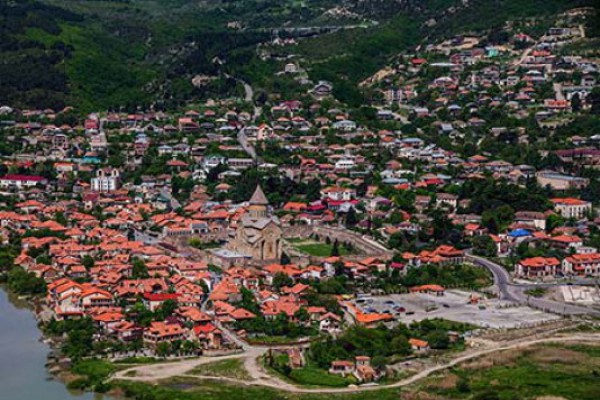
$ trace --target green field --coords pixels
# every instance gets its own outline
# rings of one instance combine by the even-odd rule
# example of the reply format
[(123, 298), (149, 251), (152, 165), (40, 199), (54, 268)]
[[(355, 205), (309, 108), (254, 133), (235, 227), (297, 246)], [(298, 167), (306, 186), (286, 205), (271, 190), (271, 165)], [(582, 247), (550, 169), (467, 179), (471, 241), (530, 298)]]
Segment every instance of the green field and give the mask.
[(345, 387), (351, 384), (356, 384), (356, 380), (352, 377), (343, 377), (339, 375), (333, 375), (321, 369), (315, 367), (307, 366), (306, 367), (293, 370), (288, 377), (295, 383), (300, 385), (313, 386), (342, 387)]
[[(328, 257), (332, 255), (333, 244), (329, 244), (321, 242), (310, 240), (301, 240), (295, 241), (291, 241), (292, 246), (298, 250), (311, 256), (320, 257)], [(338, 249), (341, 256), (351, 254), (343, 245), (339, 245)]]
[(381, 390), (361, 393), (325, 394), (301, 394), (285, 392), (265, 387), (255, 386), (240, 386), (219, 382), (189, 378), (176, 378), (157, 386), (134, 382), (123, 382), (119, 384), (125, 395), (133, 399), (172, 400), (258, 400), (366, 400), (398, 400), (399, 390)]
[(600, 347), (581, 345), (566, 346), (560, 345), (546, 345), (523, 350), (512, 350), (499, 353), (467, 363), (440, 376), (432, 379), (420, 388), (430, 393), (443, 396), (443, 398), (496, 400), (535, 399), (544, 396), (558, 396), (565, 399), (576, 400), (591, 400), (598, 399), (600, 394)]

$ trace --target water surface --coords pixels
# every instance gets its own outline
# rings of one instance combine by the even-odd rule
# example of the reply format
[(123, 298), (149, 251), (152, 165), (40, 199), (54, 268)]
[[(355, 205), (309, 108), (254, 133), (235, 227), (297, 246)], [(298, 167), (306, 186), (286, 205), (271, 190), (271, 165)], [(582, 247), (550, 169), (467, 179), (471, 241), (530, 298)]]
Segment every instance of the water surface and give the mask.
[(77, 393), (69, 391), (62, 382), (51, 380), (45, 366), (50, 348), (40, 340), (41, 334), (33, 314), (25, 302), (8, 293), (5, 287), (0, 286), (0, 399), (5, 400), (85, 400), (101, 399), (108, 400), (108, 398), (88, 393)]

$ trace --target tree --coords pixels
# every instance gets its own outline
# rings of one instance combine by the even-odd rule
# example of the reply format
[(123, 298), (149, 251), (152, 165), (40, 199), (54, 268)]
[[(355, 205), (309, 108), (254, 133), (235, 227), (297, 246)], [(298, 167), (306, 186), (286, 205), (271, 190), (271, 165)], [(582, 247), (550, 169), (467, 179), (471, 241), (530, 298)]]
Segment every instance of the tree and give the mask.
[(156, 347), (156, 354), (160, 357), (164, 357), (168, 356), (171, 352), (171, 344), (168, 342), (160, 342)]
[(396, 232), (391, 235), (388, 241), (388, 246), (393, 249), (399, 250), (403, 250), (404, 249), (404, 245), (407, 241), (405, 237), (404, 232), (400, 231)]
[(408, 355), (411, 351), (411, 346), (406, 336), (402, 335), (398, 335), (393, 338), (390, 343), (390, 347), (393, 352), (397, 354)]
[(358, 219), (357, 214), (354, 208), (355, 207), (350, 207), (346, 215), (345, 223), (348, 228), (352, 228), (353, 227), (358, 223)]
[(384, 368), (387, 364), (386, 358), (382, 356), (376, 356), (371, 360), (371, 364), (375, 369), (380, 370)]
[(56, 222), (64, 226), (68, 225), (68, 221), (63, 212), (57, 212), (55, 216)]
[(486, 390), (482, 392), (477, 394), (470, 399), (474, 400), (500, 400), (500, 397), (495, 389), (487, 389)]
[(339, 245), (339, 243), (337, 239), (336, 239), (332, 247), (330, 255), (332, 257), (336, 257), (340, 256)]
[(487, 227), (491, 233), (497, 233), (501, 230), (513, 220), (514, 216), (514, 212), (513, 208), (508, 205), (502, 205), (502, 206), (492, 209), (487, 210), (482, 213), (482, 221), (483, 225)]
[(440, 209), (436, 209), (433, 213), (432, 227), (433, 229), (433, 236), (435, 240), (445, 240), (453, 229), (453, 225), (451, 220), (450, 220), (445, 212)]
[(293, 280), (287, 275), (281, 272), (278, 272), (273, 278), (273, 282), (272, 284), (273, 288), (277, 291), (279, 291), (281, 287), (287, 286), (291, 286), (293, 284)]
[(10, 289), (19, 294), (24, 295), (41, 295), (45, 294), (47, 289), (45, 281), (41, 278), (36, 277), (33, 273), (29, 273), (20, 267), (14, 267), (9, 271), (7, 280)]
[(303, 307), (299, 309), (294, 313), (294, 317), (298, 320), (304, 322), (308, 321), (310, 316), (309, 315), (308, 311), (304, 308)]
[(306, 197), (307, 200), (312, 202), (313, 201), (319, 200), (321, 197), (321, 185), (320, 180), (315, 178), (308, 182), (305, 193)]
[(88, 271), (94, 267), (95, 263), (94, 259), (90, 256), (89, 255), (85, 255), (82, 260), (82, 264)]
[(141, 260), (137, 258), (136, 257), (133, 261), (132, 266), (132, 278), (135, 279), (148, 278), (149, 276), (148, 270), (146, 264)]
[(470, 385), (468, 379), (463, 377), (461, 378), (460, 378), (456, 384), (456, 388), (459, 392), (463, 393), (467, 393), (471, 391)]
[(206, 181), (209, 183), (217, 183), (218, 181), (218, 176), (223, 172), (227, 171), (228, 167), (224, 164), (220, 163), (219, 164), (210, 170), (207, 175)]
[(76, 360), (88, 355), (94, 350), (94, 343), (93, 338), (95, 331), (95, 323), (89, 318), (82, 318), (77, 320), (73, 320), (57, 321), (53, 319), (46, 325), (45, 330), (49, 334), (57, 336), (67, 336), (63, 344), (62, 350), (66, 355)]
[(497, 252), (497, 248), (495, 243), (492, 238), (488, 235), (478, 236), (473, 238), (472, 242), (473, 246), (473, 254), (486, 257), (492, 257), (496, 256)]
[(163, 320), (172, 315), (177, 308), (178, 308), (178, 303), (174, 300), (171, 299), (164, 301), (160, 306), (156, 312), (156, 315), (157, 319)]
[(280, 261), (280, 264), (283, 265), (287, 265), (291, 264), (291, 260), (287, 253), (283, 252), (282, 253)]
[(564, 225), (566, 221), (565, 218), (558, 214), (551, 214), (547, 217), (546, 222), (546, 231), (549, 232), (553, 231), (556, 228)]
[(337, 261), (333, 264), (335, 275), (338, 276), (344, 275), (346, 271), (344, 263), (340, 260), (341, 261)]
[(242, 300), (236, 305), (249, 311), (257, 315), (261, 314), (260, 313), (260, 307), (257, 302), (252, 291), (242, 286), (240, 292), (241, 292)]
[(596, 115), (600, 115), (600, 87), (595, 87), (590, 93), (587, 97), (586, 101), (587, 100), (590, 103), (591, 107), (591, 113)]
[(432, 349), (447, 349), (450, 344), (449, 338), (447, 332), (440, 330), (436, 330), (427, 335), (427, 340), (429, 344)]
[(576, 113), (581, 111), (581, 101), (580, 97), (578, 93), (575, 93), (572, 98), (571, 101), (571, 107), (573, 112)]

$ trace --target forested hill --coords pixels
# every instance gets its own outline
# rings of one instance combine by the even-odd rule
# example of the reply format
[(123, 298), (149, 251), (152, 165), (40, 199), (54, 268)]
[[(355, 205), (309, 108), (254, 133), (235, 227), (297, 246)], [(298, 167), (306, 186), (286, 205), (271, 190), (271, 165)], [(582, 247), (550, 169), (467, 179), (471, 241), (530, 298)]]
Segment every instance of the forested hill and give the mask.
[[(257, 56), (256, 46), (273, 38), (273, 29), (307, 27), (352, 27), (304, 41), (295, 51), (308, 63), (310, 78), (332, 80), (336, 89), (336, 96), (347, 102), (359, 103), (362, 99), (356, 84), (382, 66), (392, 56), (431, 37), (489, 28), (509, 19), (557, 12), (580, 5), (594, 4), (592, 0), (398, 0), (150, 0), (0, 0), (0, 103), (22, 108), (60, 108), (70, 105), (81, 111), (155, 106), (169, 108), (181, 105), (187, 101), (240, 94), (241, 88), (230, 76), (242, 77), (259, 88), (268, 88), (278, 65)], [(206, 78), (203, 85), (192, 85), (193, 77)], [(216, 59), (227, 61), (222, 66)]]
[(68, 92), (68, 78), (63, 65), (64, 59), (71, 56), (73, 48), (58, 40), (49, 45), (27, 37), (28, 32), (42, 32), (46, 35), (58, 37), (61, 32), (60, 24), (70, 22), (82, 22), (81, 16), (61, 8), (44, 5), (33, 1), (21, 1), (17, 2), (0, 0), (0, 99), (3, 103), (18, 105), (30, 105), (48, 107), (62, 107), (65, 103)]

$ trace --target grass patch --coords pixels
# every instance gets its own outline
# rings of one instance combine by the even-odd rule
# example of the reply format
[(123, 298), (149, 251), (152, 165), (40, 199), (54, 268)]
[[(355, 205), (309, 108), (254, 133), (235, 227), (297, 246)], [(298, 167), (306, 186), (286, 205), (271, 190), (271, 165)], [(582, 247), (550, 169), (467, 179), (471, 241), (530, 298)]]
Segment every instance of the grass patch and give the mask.
[[(285, 336), (258, 336), (247, 339), (247, 342), (251, 344), (294, 344), (304, 338), (300, 337), (293, 338)], [(314, 336), (310, 338), (315, 339)]]
[(539, 298), (543, 297), (547, 292), (547, 290), (543, 288), (532, 288), (534, 289), (529, 289), (524, 292), (526, 295), (534, 297)]
[(152, 357), (129, 357), (117, 361), (116, 363), (119, 364), (151, 364), (159, 362), (164, 363), (165, 361), (166, 360), (162, 360)]
[(313, 366), (305, 366), (307, 367), (292, 370), (289, 376), (290, 379), (294, 382), (301, 385), (335, 387), (345, 387), (351, 384), (356, 384), (357, 382), (355, 378), (351, 376), (345, 377), (338, 375), (329, 374), (327, 371)]
[(244, 366), (243, 359), (239, 358), (229, 359), (206, 364), (197, 366), (187, 374), (196, 375), (213, 376), (233, 378), (241, 380), (251, 380), (252, 378)]
[(539, 346), (525, 350), (511, 350), (465, 364), (450, 373), (459, 377), (454, 385), (443, 385), (449, 373), (430, 379), (425, 387), (425, 391), (450, 398), (467, 398), (508, 400), (516, 398), (523, 399), (531, 399), (543, 396), (557, 396), (575, 400), (588, 400), (597, 399), (600, 388), (600, 346), (577, 345), (567, 346), (552, 344), (551, 345)]
[[(333, 248), (333, 244), (329, 244), (310, 240), (303, 240), (301, 241), (295, 241), (291, 242), (292, 246), (298, 250), (311, 256), (320, 257), (327, 257), (331, 256)], [(341, 243), (338, 247), (340, 256), (351, 254)]]
[(270, 388), (257, 386), (242, 386), (225, 383), (199, 379), (175, 378), (156, 386), (137, 382), (119, 382), (118, 386), (123, 389), (125, 396), (135, 399), (170, 400), (174, 399), (183, 400), (250, 400), (280, 400), (284, 399), (289, 400), (398, 400), (400, 389), (387, 389), (358, 393), (326, 394), (302, 394), (286, 392)]
[(84, 390), (89, 389), (103, 393), (110, 389), (110, 385), (103, 382), (113, 373), (119, 369), (123, 369), (108, 361), (97, 359), (89, 359), (76, 362), (71, 369), (71, 372), (79, 376), (80, 377), (72, 381), (67, 385), (69, 389), (77, 389)]
[(106, 379), (111, 373), (115, 372), (118, 368), (113, 364), (107, 361), (98, 359), (81, 360), (73, 365), (72, 371), (76, 374), (84, 376), (91, 380), (96, 381), (100, 381)]

